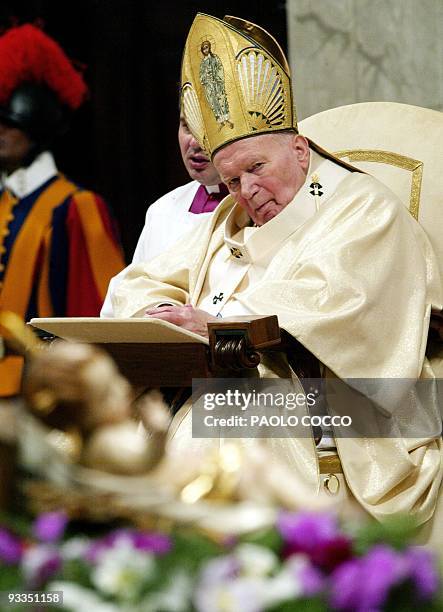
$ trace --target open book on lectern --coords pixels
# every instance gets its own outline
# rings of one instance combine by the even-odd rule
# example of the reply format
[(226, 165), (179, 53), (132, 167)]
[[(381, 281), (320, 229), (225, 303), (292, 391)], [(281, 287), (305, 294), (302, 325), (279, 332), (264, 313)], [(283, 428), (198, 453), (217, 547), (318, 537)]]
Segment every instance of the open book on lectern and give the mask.
[(60, 338), (71, 341), (102, 344), (103, 343), (191, 343), (208, 344), (208, 339), (170, 323), (159, 319), (139, 318), (115, 319), (109, 319), (94, 317), (55, 317), (53, 318), (32, 318), (29, 324), (34, 327), (43, 330)]

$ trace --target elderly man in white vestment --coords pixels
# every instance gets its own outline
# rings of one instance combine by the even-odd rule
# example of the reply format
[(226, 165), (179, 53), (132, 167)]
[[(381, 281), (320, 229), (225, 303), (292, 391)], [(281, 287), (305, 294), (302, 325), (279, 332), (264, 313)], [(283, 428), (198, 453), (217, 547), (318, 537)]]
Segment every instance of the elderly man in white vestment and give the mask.
[[(394, 194), (376, 179), (347, 166), (297, 133), (291, 100), (289, 70), (283, 54), (272, 37), (257, 27), (232, 17), (228, 22), (198, 14), (188, 36), (183, 63), (183, 103), (189, 126), (212, 155), (213, 162), (230, 193), (214, 214), (188, 239), (185, 251), (180, 245), (147, 264), (129, 268), (112, 301), (115, 317), (156, 317), (206, 336), (207, 322), (219, 317), (244, 314), (277, 314), (280, 326), (318, 358), (325, 376), (368, 379), (397, 378), (414, 380), (433, 376), (425, 356), (431, 305), (442, 307), (441, 283), (435, 257), (425, 233)], [(442, 444), (438, 429), (438, 408), (432, 400), (419, 402), (412, 385), (400, 408), (396, 407), (397, 438), (337, 438), (332, 441), (340, 458), (345, 481), (356, 500), (369, 513), (379, 519), (401, 512), (412, 513), (421, 524), (433, 517), (442, 478)], [(237, 86), (227, 92), (232, 126), (219, 127), (199, 83), (199, 38), (211, 34), (228, 79)], [(315, 491), (321, 487), (317, 452), (311, 439), (268, 440), (271, 447)], [(278, 78), (272, 91), (280, 93), (280, 108), (268, 111), (251, 98), (249, 67), (255, 63), (255, 79), (264, 74), (266, 64)], [(411, 414), (425, 424), (436, 424), (436, 434), (414, 439), (405, 436), (402, 429)], [(189, 440), (189, 412), (176, 415), (175, 441), (199, 444), (200, 440)], [(291, 377), (289, 364), (275, 359), (266, 363), (266, 374)], [(393, 411), (392, 398), (379, 408), (385, 416)]]

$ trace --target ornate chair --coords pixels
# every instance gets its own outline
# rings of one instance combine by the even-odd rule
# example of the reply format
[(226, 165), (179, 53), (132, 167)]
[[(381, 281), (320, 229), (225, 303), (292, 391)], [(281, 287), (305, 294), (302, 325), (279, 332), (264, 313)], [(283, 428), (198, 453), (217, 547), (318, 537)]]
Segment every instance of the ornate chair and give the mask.
[[(329, 151), (360, 169), (374, 176), (387, 185), (402, 201), (416, 220), (423, 226), (438, 257), (441, 278), (443, 283), (443, 201), (442, 164), (443, 114), (437, 111), (393, 102), (368, 102), (339, 107), (319, 113), (300, 122), (299, 127), (300, 132)], [(435, 311), (432, 316), (431, 336), (443, 339), (443, 311)]]

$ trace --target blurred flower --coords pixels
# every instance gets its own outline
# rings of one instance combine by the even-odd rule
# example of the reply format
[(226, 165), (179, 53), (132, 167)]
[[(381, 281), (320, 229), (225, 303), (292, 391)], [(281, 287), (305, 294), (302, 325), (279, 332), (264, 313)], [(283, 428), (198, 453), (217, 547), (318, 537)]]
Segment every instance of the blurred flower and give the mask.
[(122, 539), (131, 542), (133, 548), (141, 551), (150, 552), (160, 555), (165, 554), (170, 551), (172, 545), (171, 540), (168, 536), (159, 533), (149, 532), (141, 532), (131, 529), (119, 529), (111, 532), (104, 537), (96, 540), (92, 543), (86, 552), (85, 557), (89, 562), (95, 563), (102, 553), (112, 548)]
[(284, 540), (284, 556), (289, 556), (295, 553), (303, 553), (309, 556), (313, 563), (328, 571), (335, 567), (352, 556), (352, 544), (350, 538), (339, 530), (337, 518), (333, 515), (328, 514), (298, 513), (297, 514), (284, 512), (280, 514), (277, 523), (277, 527)]
[(309, 559), (304, 555), (298, 554), (291, 557), (284, 563), (280, 571), (274, 576), (270, 577), (266, 584), (264, 599), (266, 607), (272, 607), (284, 602), (315, 595), (323, 589), (324, 581), (322, 573), (312, 565)]
[[(303, 609), (326, 609), (341, 612), (380, 612), (385, 609), (402, 610), (406, 601), (410, 607), (437, 609), (440, 590), (438, 567), (432, 553), (421, 547), (411, 547), (398, 550), (386, 544), (371, 545), (370, 538), (365, 548), (358, 546), (358, 539), (353, 552), (351, 539), (340, 530), (336, 517), (332, 515), (304, 513), (281, 513), (277, 525), (284, 542), (284, 554), (282, 558), (276, 555), (271, 548), (276, 541), (275, 532), (260, 540), (271, 545), (237, 541), (224, 555), (210, 556), (210, 551), (221, 547), (205, 549), (197, 537), (195, 551), (192, 544), (153, 532), (142, 532), (129, 528), (115, 530), (95, 540), (85, 536), (74, 537), (57, 543), (65, 528), (66, 518), (63, 513), (49, 513), (38, 517), (33, 527), (34, 535), (46, 541), (35, 544), (21, 541), (6, 528), (0, 528), (0, 562), (17, 566), (7, 570), (16, 573), (24, 590), (45, 588), (64, 591), (64, 603), (59, 607), (76, 612), (83, 609), (92, 612), (187, 612), (192, 608), (199, 612), (259, 612), (280, 607), (296, 610), (301, 602)], [(198, 557), (188, 564), (186, 558), (194, 553)], [(354, 557), (361, 550), (367, 550), (364, 556)], [(69, 575), (72, 581), (56, 580)], [(165, 559), (159, 560), (158, 555), (166, 555)]]
[(145, 612), (163, 612), (166, 610), (169, 612), (187, 612), (190, 608), (194, 584), (193, 576), (187, 572), (181, 570), (177, 570), (169, 576), (167, 585), (160, 591), (150, 593), (142, 601), (139, 608)]
[(309, 550), (326, 542), (329, 541), (339, 533), (337, 518), (331, 514), (298, 513), (282, 512), (279, 516), (277, 522), (277, 526), (285, 542), (299, 547), (305, 550)]
[(22, 569), (25, 580), (26, 586), (31, 589), (40, 587), (44, 585), (48, 579), (55, 575), (62, 568), (62, 559), (59, 551), (53, 544), (39, 544), (26, 549), (22, 559)]
[(240, 569), (240, 564), (238, 559), (232, 554), (209, 560), (203, 567), (201, 574), (201, 580), (206, 584), (214, 584), (232, 579), (238, 576)]
[(194, 603), (198, 612), (237, 612), (240, 610), (243, 612), (260, 612), (265, 609), (266, 580), (260, 578), (244, 577), (237, 577), (232, 579), (216, 582), (205, 582), (204, 580), (198, 583), (194, 595)]
[(284, 602), (320, 592), (323, 588), (323, 578), (321, 572), (313, 566), (305, 555), (295, 555), (286, 561), (280, 571), (278, 560), (273, 552), (261, 546), (246, 543), (240, 545), (229, 555), (212, 560), (206, 563), (202, 570), (195, 594), (195, 604), (199, 612), (239, 610), (253, 612), (266, 609)]
[(284, 570), (291, 575), (298, 586), (297, 595), (305, 597), (315, 596), (325, 588), (325, 579), (323, 573), (311, 563), (305, 555), (297, 554), (288, 558), (284, 565)]
[(151, 532), (145, 532), (133, 531), (131, 537), (134, 547), (139, 550), (145, 551), (149, 551), (155, 554), (164, 554), (170, 551), (172, 545), (169, 537), (163, 534)]
[(42, 542), (55, 542), (62, 538), (68, 521), (68, 518), (65, 512), (61, 511), (46, 512), (38, 516), (33, 525), (32, 529), (34, 537), (35, 537)]
[(91, 541), (88, 537), (84, 536), (80, 536), (71, 538), (65, 542), (60, 546), (60, 552), (63, 559), (65, 560), (82, 559), (87, 553), (91, 545)]
[(115, 543), (113, 547), (102, 551), (97, 560), (97, 564), (93, 569), (91, 576), (92, 583), (102, 592), (107, 595), (112, 595), (124, 600), (131, 600), (139, 595), (143, 587), (153, 575), (155, 570), (155, 562), (152, 554), (135, 549), (131, 540), (127, 538), (121, 537)]
[(53, 591), (63, 591), (63, 604), (58, 604), (61, 608), (75, 612), (82, 610), (89, 612), (121, 612), (121, 608), (113, 603), (103, 601), (96, 592), (71, 582), (63, 581), (54, 581), (48, 585), (48, 590)]
[(406, 571), (409, 577), (416, 588), (418, 600), (425, 601), (430, 599), (437, 593), (439, 586), (439, 577), (435, 560), (434, 555), (428, 550), (416, 547), (410, 547), (404, 552), (404, 556), (406, 564)]
[(257, 612), (263, 609), (263, 580), (251, 577), (241, 577), (242, 564), (238, 557), (233, 553), (228, 555), (209, 560), (202, 568), (194, 594), (194, 601), (196, 608), (199, 612), (226, 612), (242, 610), (242, 612)]
[(387, 599), (390, 589), (405, 578), (405, 564), (400, 554), (394, 550), (384, 545), (378, 545), (369, 551), (365, 557), (353, 559), (344, 563), (334, 571), (331, 577), (331, 603), (333, 608), (341, 611), (358, 612), (376, 611), (381, 610)]
[(0, 561), (8, 565), (18, 564), (22, 556), (23, 547), (20, 540), (6, 528), (0, 527)]
[(275, 571), (278, 566), (279, 561), (276, 555), (271, 550), (255, 544), (248, 543), (244, 543), (237, 546), (234, 553), (239, 563), (239, 569), (242, 575), (251, 576), (263, 576), (268, 575)]

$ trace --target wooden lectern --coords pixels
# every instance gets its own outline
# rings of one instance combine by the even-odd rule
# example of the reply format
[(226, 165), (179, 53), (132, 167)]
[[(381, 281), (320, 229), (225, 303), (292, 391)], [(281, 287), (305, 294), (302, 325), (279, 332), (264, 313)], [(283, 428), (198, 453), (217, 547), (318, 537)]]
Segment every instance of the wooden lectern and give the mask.
[[(197, 335), (166, 322), (153, 319), (50, 318), (46, 319), (34, 319), (30, 322), (33, 327), (46, 332), (46, 339), (61, 338), (68, 340), (93, 343), (101, 347), (113, 357), (122, 373), (134, 387), (191, 387), (193, 378), (221, 378), (240, 377), (260, 363), (260, 353), (268, 351), (284, 351), (295, 373), (301, 378), (316, 378), (320, 377), (318, 362), (312, 354), (293, 338), (279, 328), (277, 315), (267, 316), (250, 316), (226, 318), (208, 324), (209, 341)], [(434, 312), (431, 321), (430, 337), (440, 342), (443, 338), (443, 313)]]
[(47, 333), (45, 339), (50, 340), (56, 337), (73, 341), (94, 343), (110, 354), (116, 362), (122, 374), (136, 387), (188, 387), (192, 385), (192, 379), (201, 378), (241, 376), (244, 371), (256, 367), (260, 361), (259, 351), (283, 347), (277, 316), (263, 316), (236, 317), (208, 324), (209, 340), (160, 320), (150, 319), (126, 319), (68, 318), (34, 319), (30, 322), (32, 326)]

